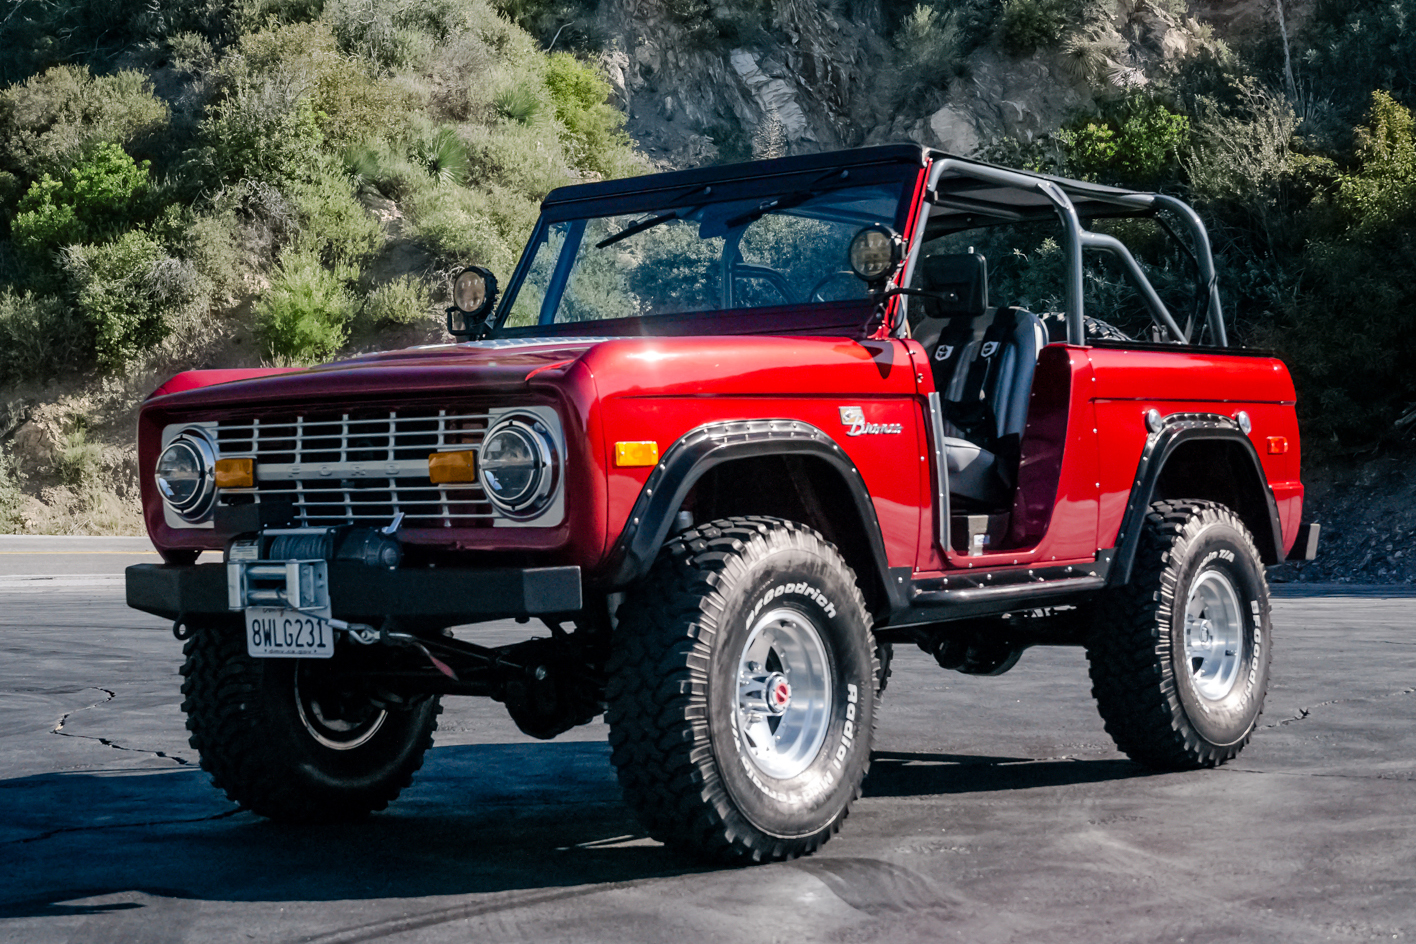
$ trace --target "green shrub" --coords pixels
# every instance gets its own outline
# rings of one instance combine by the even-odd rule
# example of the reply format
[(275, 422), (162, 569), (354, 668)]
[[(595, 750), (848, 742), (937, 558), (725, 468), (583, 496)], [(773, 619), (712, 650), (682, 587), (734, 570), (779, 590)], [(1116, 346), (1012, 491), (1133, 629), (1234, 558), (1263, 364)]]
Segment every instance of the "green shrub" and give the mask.
[(501, 90), (494, 96), (493, 103), (499, 115), (504, 119), (524, 125), (533, 124), (540, 116), (544, 108), (544, 104), (536, 90), (528, 84), (518, 84)]
[(1082, 5), (1074, 0), (1004, 0), (1001, 15), (1001, 39), (1004, 49), (1014, 56), (1030, 55), (1038, 49), (1055, 48), (1060, 44), (1067, 31), (1079, 18)]
[(268, 356), (290, 362), (309, 363), (327, 359), (336, 353), (345, 343), (356, 306), (346, 284), (358, 274), (348, 268), (337, 273), (326, 269), (314, 255), (291, 253), (282, 260), (270, 287), (257, 304), (255, 310), (257, 330)]
[(404, 201), (420, 190), (434, 185), (435, 180), (402, 149), (380, 141), (346, 149), (342, 156), (344, 170), (350, 176), (355, 192), (379, 194), (391, 200)]
[(24, 532), (26, 523), (22, 511), (25, 496), (21, 488), (24, 478), (13, 459), (4, 449), (0, 446), (0, 533), (11, 534)]
[(537, 204), (526, 197), (500, 188), (489, 191), (443, 186), (422, 191), (406, 205), (410, 224), (405, 231), (420, 242), (444, 265), (482, 264), (490, 268), (504, 279), (509, 277), (537, 218)]
[(566, 159), (553, 133), (542, 129), (510, 124), (495, 128), (470, 127), (464, 132), (463, 139), (467, 146), (469, 159), (469, 176), (472, 181), (494, 183), (538, 201), (554, 188), (571, 182), (573, 177)]
[(53, 295), (37, 295), (29, 292), (17, 293), (0, 288), (0, 387), (32, 380), (52, 379), (83, 366), (91, 358), (92, 340), (89, 328), (74, 306)]
[(148, 162), (136, 163), (115, 143), (102, 143), (58, 180), (46, 174), (33, 184), (19, 202), (10, 233), (22, 261), (41, 269), (50, 269), (54, 252), (61, 246), (77, 243), (91, 243), (109, 240), (136, 222), (146, 208), (144, 201), (148, 188)]
[(376, 325), (396, 325), (414, 324), (428, 320), (431, 312), (431, 299), (426, 284), (421, 280), (408, 276), (404, 276), (375, 287), (369, 294), (365, 302), (364, 315)]
[(373, 133), (399, 138), (406, 130), (411, 118), (422, 110), (415, 90), (372, 76), (360, 62), (345, 55), (329, 24), (322, 22), (288, 24), (248, 35), (240, 40), (241, 60), (227, 69), (233, 82), (289, 81), (293, 77), (298, 77), (326, 146), (337, 151), (364, 141)]
[(1338, 180), (1337, 203), (1353, 221), (1357, 230), (1368, 231), (1410, 223), (1416, 216), (1416, 117), (1387, 92), (1379, 90), (1372, 93), (1372, 102), (1365, 124), (1355, 129), (1355, 155), (1359, 165), (1354, 173), (1342, 175)]
[(317, 257), (331, 266), (358, 266), (383, 244), (383, 232), (377, 221), (369, 215), (354, 197), (351, 179), (341, 172), (333, 160), (322, 156), (310, 173), (311, 179), (292, 185), (291, 195), (299, 216), (299, 229), (295, 239), (295, 251)]
[(469, 164), (467, 148), (460, 140), (455, 129), (443, 126), (415, 140), (410, 157), (435, 180), (441, 183), (461, 183), (466, 182)]
[(236, 295), (241, 282), (241, 274), (250, 266), (235, 242), (236, 221), (233, 213), (197, 213), (191, 215), (174, 245), (180, 257), (189, 261), (209, 284), (213, 293), (219, 298), (230, 299)]
[(196, 268), (189, 262), (168, 256), (161, 244), (143, 231), (131, 230), (110, 243), (71, 246), (63, 251), (63, 268), (72, 288), (79, 313), (91, 326), (95, 354), (100, 367), (116, 371), (166, 337), (176, 314), (201, 299), (201, 283)]
[(149, 78), (135, 71), (121, 71), (109, 76), (92, 76), (84, 66), (59, 65), (16, 85), (0, 90), (0, 166), (30, 180), (45, 174), (61, 176), (100, 141), (131, 147), (151, 142), (168, 127), (169, 109), (154, 96)]
[(568, 54), (556, 53), (547, 57), (545, 80), (556, 119), (565, 130), (565, 145), (572, 164), (580, 170), (606, 178), (620, 177), (636, 172), (638, 168), (632, 161), (631, 142), (623, 130), (625, 115), (608, 104), (612, 90), (609, 82), (597, 67), (583, 62)]
[(237, 0), (230, 4), (232, 11), (231, 16), (238, 31), (248, 33), (265, 27), (273, 23), (280, 25), (304, 23), (319, 18), (326, 5), (325, 0)]
[(928, 4), (919, 3), (903, 19), (893, 41), (898, 54), (897, 72), (902, 78), (900, 90), (901, 97), (912, 97), (929, 88), (941, 88), (963, 69), (964, 36), (957, 24), (957, 18), (953, 11), (940, 12)]
[(1072, 173), (1088, 179), (1139, 187), (1151, 187), (1178, 166), (1181, 149), (1187, 142), (1189, 134), (1189, 118), (1144, 95), (1132, 93), (1118, 105), (1110, 106), (1101, 118), (1078, 121), (1058, 134), (1067, 154), (1068, 166)]
[(322, 142), (314, 108), (299, 86), (290, 78), (265, 78), (240, 81), (227, 97), (214, 105), (200, 127), (200, 137), (207, 147), (203, 159), (221, 181), (234, 182), (245, 178), (280, 185), (307, 178), (319, 155)]
[(81, 423), (71, 423), (54, 457), (54, 469), (63, 483), (74, 488), (81, 488), (93, 484), (101, 467), (102, 456), (100, 447), (88, 440), (86, 426)]

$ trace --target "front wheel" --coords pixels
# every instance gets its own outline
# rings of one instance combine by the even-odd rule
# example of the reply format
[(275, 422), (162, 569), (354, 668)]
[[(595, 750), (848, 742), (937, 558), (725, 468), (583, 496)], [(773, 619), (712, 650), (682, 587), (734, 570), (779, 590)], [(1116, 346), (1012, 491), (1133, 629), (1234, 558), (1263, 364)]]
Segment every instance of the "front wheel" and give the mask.
[(878, 669), (868, 613), (853, 575), (836, 550), (817, 533), (797, 523), (768, 518), (732, 518), (684, 531), (668, 544), (648, 576), (620, 608), (607, 694), (612, 756), (626, 799), (656, 839), (706, 857), (743, 861), (783, 860), (812, 852), (839, 829), (867, 771), (877, 703)]
[(1209, 501), (1154, 502), (1148, 512), (1129, 585), (1109, 592), (1099, 604), (1087, 649), (1094, 696), (1107, 730), (1119, 748), (1135, 761), (1161, 769), (1188, 769), (1215, 766), (1235, 757), (1251, 738), (1265, 699), (1271, 654), (1270, 601), (1263, 565), (1248, 529), (1229, 508)]
[(326, 822), (353, 819), (386, 807), (410, 782), (431, 742), (440, 706), (435, 696), (412, 699), (378, 698), (333, 675), (340, 656), (330, 660), (256, 659), (247, 654), (244, 636), (236, 626), (199, 625), (184, 647), (183, 693), (191, 746), (199, 752), (202, 766), (230, 799), (266, 818), (297, 822)]

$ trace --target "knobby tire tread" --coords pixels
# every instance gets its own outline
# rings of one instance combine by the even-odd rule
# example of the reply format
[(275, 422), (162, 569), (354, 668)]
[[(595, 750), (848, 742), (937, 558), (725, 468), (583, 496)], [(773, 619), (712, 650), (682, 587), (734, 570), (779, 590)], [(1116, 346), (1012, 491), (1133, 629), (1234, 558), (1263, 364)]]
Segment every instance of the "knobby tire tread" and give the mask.
[[(752, 827), (735, 808), (718, 776), (708, 733), (708, 672), (721, 598), (715, 593), (730, 573), (744, 568), (742, 553), (752, 541), (770, 540), (774, 531), (801, 547), (834, 549), (818, 532), (798, 523), (766, 517), (734, 517), (687, 530), (668, 542), (648, 575), (621, 609), (609, 671), (607, 696), (612, 758), (624, 795), (653, 839), (719, 860), (762, 862), (789, 859), (812, 853), (841, 828), (850, 804), (823, 829), (800, 839), (769, 838)], [(868, 613), (858, 586), (849, 581), (859, 610)], [(852, 786), (850, 802), (858, 799), (865, 771)], [(872, 642), (872, 677), (881, 677)]]
[(348, 821), (387, 807), (411, 782), (432, 742), (442, 708), (439, 701), (417, 747), (396, 774), (373, 789), (342, 801), (313, 796), (296, 782), (281, 765), (269, 762), (270, 742), (262, 726), (261, 666), (247, 654), (243, 633), (212, 626), (199, 626), (184, 645), (182, 693), (190, 746), (198, 752), (202, 768), (211, 775), (213, 785), (243, 808), (275, 820), (310, 823)]
[(1159, 614), (1185, 602), (1175, 600), (1176, 573), (1173, 565), (1185, 552), (1187, 526), (1199, 519), (1220, 520), (1240, 534), (1256, 562), (1260, 557), (1242, 521), (1228, 507), (1208, 501), (1157, 501), (1149, 508), (1128, 585), (1108, 591), (1097, 604), (1095, 627), (1086, 647), (1093, 694), (1106, 730), (1120, 750), (1133, 760), (1156, 769), (1179, 770), (1214, 767), (1235, 757), (1248, 742), (1257, 725), (1253, 725), (1239, 742), (1221, 747), (1208, 743), (1188, 722), (1166, 650), (1171, 642), (1162, 630)]

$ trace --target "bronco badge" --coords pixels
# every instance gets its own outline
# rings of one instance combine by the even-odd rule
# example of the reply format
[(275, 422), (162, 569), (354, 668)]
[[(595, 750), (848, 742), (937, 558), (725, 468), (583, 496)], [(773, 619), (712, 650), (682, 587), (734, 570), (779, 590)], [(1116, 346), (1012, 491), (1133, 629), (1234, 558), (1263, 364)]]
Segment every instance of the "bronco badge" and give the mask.
[(863, 409), (858, 406), (841, 406), (839, 411), (842, 424), (848, 427), (846, 434), (852, 437), (863, 435), (892, 434), (902, 434), (902, 424), (896, 423), (868, 423), (865, 419)]

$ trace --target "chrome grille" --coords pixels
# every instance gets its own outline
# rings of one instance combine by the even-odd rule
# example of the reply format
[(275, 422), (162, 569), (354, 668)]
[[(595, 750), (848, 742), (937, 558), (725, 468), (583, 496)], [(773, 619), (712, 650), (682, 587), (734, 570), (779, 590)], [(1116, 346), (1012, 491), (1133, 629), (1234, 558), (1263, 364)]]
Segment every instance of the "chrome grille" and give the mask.
[(489, 424), (488, 412), (465, 409), (409, 408), (397, 410), (352, 409), (338, 412), (277, 415), (218, 421), (214, 432), (220, 457), (255, 457), (256, 488), (222, 490), (222, 500), (250, 494), (256, 501), (292, 501), (300, 524), (310, 526), (387, 523), (401, 512), (407, 527), (441, 527), (489, 525), (496, 516), (478, 483), (433, 485), (428, 476), (427, 455), (438, 450), (478, 449)]

